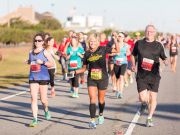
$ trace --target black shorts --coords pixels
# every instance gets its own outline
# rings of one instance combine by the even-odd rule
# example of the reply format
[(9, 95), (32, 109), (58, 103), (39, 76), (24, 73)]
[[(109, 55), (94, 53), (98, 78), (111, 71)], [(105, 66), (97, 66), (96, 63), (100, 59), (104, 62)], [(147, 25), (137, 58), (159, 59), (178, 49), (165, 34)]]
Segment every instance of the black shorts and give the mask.
[(113, 58), (109, 57), (108, 62), (108, 64), (114, 64), (114, 62)]
[(38, 83), (40, 85), (48, 85), (50, 81), (48, 80), (29, 80), (29, 84), (34, 83)]
[(98, 90), (106, 90), (108, 86), (108, 78), (106, 79), (98, 80), (94, 80), (90, 78), (88, 78), (87, 83), (88, 88), (90, 86), (94, 86), (98, 88)]
[(122, 64), (121, 66), (117, 65), (114, 65), (114, 72), (116, 76), (117, 80), (120, 76), (120, 75), (124, 75), (126, 71), (127, 67), (127, 64)]
[(138, 93), (142, 92), (142, 91), (147, 89), (148, 90), (154, 92), (158, 92), (160, 81), (161, 77), (160, 76), (154, 77), (149, 76), (148, 78), (142, 78), (138, 77), (136, 78), (137, 86)]
[(78, 74), (73, 77), (75, 78), (70, 78), (70, 80), (73, 88), (74, 87), (79, 87), (79, 76), (81, 75)]

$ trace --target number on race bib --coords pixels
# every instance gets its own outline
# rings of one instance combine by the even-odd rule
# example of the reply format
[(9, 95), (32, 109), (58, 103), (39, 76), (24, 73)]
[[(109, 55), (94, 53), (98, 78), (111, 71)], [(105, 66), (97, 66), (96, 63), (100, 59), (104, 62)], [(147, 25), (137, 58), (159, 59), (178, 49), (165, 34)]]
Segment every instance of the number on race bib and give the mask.
[(102, 69), (91, 69), (91, 79), (96, 80), (101, 80), (102, 78)]
[(41, 65), (36, 63), (35, 61), (32, 61), (30, 65), (31, 72), (40, 72), (41, 70)]
[(144, 70), (151, 71), (154, 63), (154, 60), (146, 58), (143, 58), (143, 60), (141, 66)]
[(121, 65), (123, 61), (123, 58), (117, 58), (116, 61), (116, 65)]
[(70, 60), (70, 67), (73, 68), (77, 68), (78, 62), (76, 60), (72, 60), (71, 62)]
[(172, 52), (174, 52), (175, 54), (176, 50), (176, 47), (174, 46), (172, 47), (171, 48)]

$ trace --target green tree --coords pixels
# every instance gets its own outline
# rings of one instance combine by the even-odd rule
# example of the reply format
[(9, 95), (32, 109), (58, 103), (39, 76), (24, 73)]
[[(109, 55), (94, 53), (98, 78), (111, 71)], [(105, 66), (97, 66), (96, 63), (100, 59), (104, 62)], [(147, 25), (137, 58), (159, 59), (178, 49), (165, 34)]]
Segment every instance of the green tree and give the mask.
[(47, 19), (44, 19), (39, 22), (40, 23), (36, 25), (36, 28), (40, 30), (48, 29), (49, 30), (53, 30), (62, 29), (61, 23), (56, 19), (51, 19), (53, 18), (49, 19), (51, 18)]
[(20, 20), (22, 19), (19, 17), (18, 18), (14, 18), (10, 19), (10, 27), (13, 28), (25, 29), (29, 29), (33, 28), (33, 25), (31, 24), (27, 21)]

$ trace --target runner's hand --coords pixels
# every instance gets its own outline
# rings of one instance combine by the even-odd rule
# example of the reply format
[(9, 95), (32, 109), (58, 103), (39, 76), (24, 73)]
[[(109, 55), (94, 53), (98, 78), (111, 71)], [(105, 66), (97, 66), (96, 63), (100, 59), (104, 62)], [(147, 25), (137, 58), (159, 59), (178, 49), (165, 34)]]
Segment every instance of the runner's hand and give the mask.
[(166, 66), (168, 66), (168, 60), (164, 60), (165, 67)]
[(36, 62), (38, 64), (43, 64), (43, 61), (39, 59), (37, 59)]
[(132, 66), (132, 71), (135, 72), (136, 72), (136, 66)]

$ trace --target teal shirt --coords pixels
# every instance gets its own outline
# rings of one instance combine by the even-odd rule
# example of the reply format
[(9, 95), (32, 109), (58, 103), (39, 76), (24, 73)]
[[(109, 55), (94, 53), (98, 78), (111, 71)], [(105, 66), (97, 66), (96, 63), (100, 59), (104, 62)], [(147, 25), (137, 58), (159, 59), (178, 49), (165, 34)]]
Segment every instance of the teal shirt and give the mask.
[(78, 57), (78, 53), (83, 54), (85, 53), (83, 48), (81, 47), (77, 47), (77, 49), (75, 50), (72, 49), (72, 46), (69, 46), (67, 49), (67, 55), (71, 54), (68, 65), (68, 69), (69, 71), (78, 69), (82, 67), (82, 59), (79, 55)]
[(121, 46), (120, 53), (121, 54), (114, 56), (114, 64), (118, 65), (127, 64), (128, 63), (127, 60), (127, 55), (126, 55), (128, 47), (125, 43), (122, 48)]

